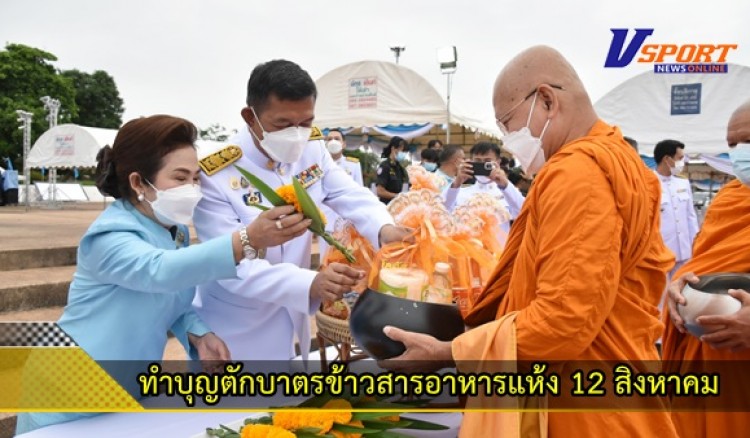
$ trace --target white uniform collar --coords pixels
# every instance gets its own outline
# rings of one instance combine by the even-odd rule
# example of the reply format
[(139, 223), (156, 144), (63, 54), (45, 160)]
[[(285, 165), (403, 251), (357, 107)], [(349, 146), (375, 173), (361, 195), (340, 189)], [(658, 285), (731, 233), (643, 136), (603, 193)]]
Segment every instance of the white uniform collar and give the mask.
[(671, 175), (668, 176), (665, 176), (659, 173), (658, 171), (654, 170), (654, 173), (658, 176), (660, 180), (666, 182), (671, 180), (671, 179), (675, 177)]

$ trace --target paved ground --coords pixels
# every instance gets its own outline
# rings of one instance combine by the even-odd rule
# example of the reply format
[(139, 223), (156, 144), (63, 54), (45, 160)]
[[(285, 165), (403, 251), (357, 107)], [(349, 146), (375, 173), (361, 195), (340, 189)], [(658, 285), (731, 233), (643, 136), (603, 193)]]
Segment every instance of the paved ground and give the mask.
[(56, 210), (33, 207), (27, 212), (24, 207), (0, 207), (0, 250), (9, 250), (76, 246), (90, 224), (103, 210), (102, 204), (96, 203), (68, 205)]

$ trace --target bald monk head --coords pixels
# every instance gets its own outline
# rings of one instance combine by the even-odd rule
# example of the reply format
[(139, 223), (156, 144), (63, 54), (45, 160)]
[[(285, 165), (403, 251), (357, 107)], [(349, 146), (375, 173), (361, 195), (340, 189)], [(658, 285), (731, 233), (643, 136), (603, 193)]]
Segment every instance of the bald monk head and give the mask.
[[(493, 98), (493, 105), (498, 125), (502, 124), (507, 132), (514, 132), (526, 126), (530, 116), (529, 129), (532, 136), (541, 139), (546, 161), (565, 144), (586, 135), (598, 119), (590, 99), (580, 79), (574, 69), (558, 51), (546, 46), (535, 46), (522, 52), (510, 61), (497, 77), (494, 87)], [(512, 151), (515, 155), (519, 155), (518, 151)]]
[(730, 147), (734, 147), (739, 144), (744, 143), (750, 143), (750, 100), (748, 100), (735, 110), (730, 118), (727, 128), (727, 142)]

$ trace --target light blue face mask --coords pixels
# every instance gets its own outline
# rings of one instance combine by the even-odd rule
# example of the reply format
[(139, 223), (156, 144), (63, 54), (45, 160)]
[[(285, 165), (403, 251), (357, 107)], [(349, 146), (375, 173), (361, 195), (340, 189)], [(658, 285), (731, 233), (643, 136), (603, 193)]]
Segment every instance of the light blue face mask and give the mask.
[(399, 161), (403, 161), (408, 160), (408, 155), (406, 152), (402, 151), (401, 151), (397, 153), (396, 160)]
[(425, 162), (423, 162), (422, 165), (426, 170), (430, 172), (434, 172), (437, 168), (437, 163)]
[(729, 154), (735, 176), (745, 185), (750, 186), (750, 144), (741, 144), (732, 149)]

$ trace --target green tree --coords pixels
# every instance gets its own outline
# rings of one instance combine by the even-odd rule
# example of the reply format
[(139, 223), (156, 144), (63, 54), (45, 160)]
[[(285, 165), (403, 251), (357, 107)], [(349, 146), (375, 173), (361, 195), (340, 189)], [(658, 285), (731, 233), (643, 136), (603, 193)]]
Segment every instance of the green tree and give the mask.
[(369, 188), (371, 183), (375, 182), (377, 176), (376, 173), (377, 168), (380, 162), (378, 155), (359, 150), (344, 150), (343, 154), (348, 157), (358, 158), (362, 172), (364, 185)]
[(16, 110), (22, 109), (33, 113), (31, 144), (50, 126), (40, 97), (49, 96), (60, 100), (61, 106), (58, 123), (67, 123), (77, 116), (78, 110), (75, 100), (75, 90), (71, 81), (61, 75), (51, 62), (58, 60), (54, 55), (39, 49), (19, 44), (8, 44), (0, 54), (0, 157), (10, 157), (15, 167), (22, 168), (22, 132), (18, 127)]
[(104, 71), (98, 70), (91, 74), (74, 69), (61, 72), (63, 76), (71, 80), (76, 92), (75, 99), (78, 109), (78, 115), (72, 119), (72, 123), (93, 127), (117, 129), (122, 125), (122, 117), (124, 110), (123, 103), (113, 77)]
[(223, 142), (227, 140), (234, 132), (230, 132), (227, 128), (222, 125), (218, 123), (210, 124), (206, 129), (199, 129), (199, 137), (204, 140), (210, 140), (214, 141)]

